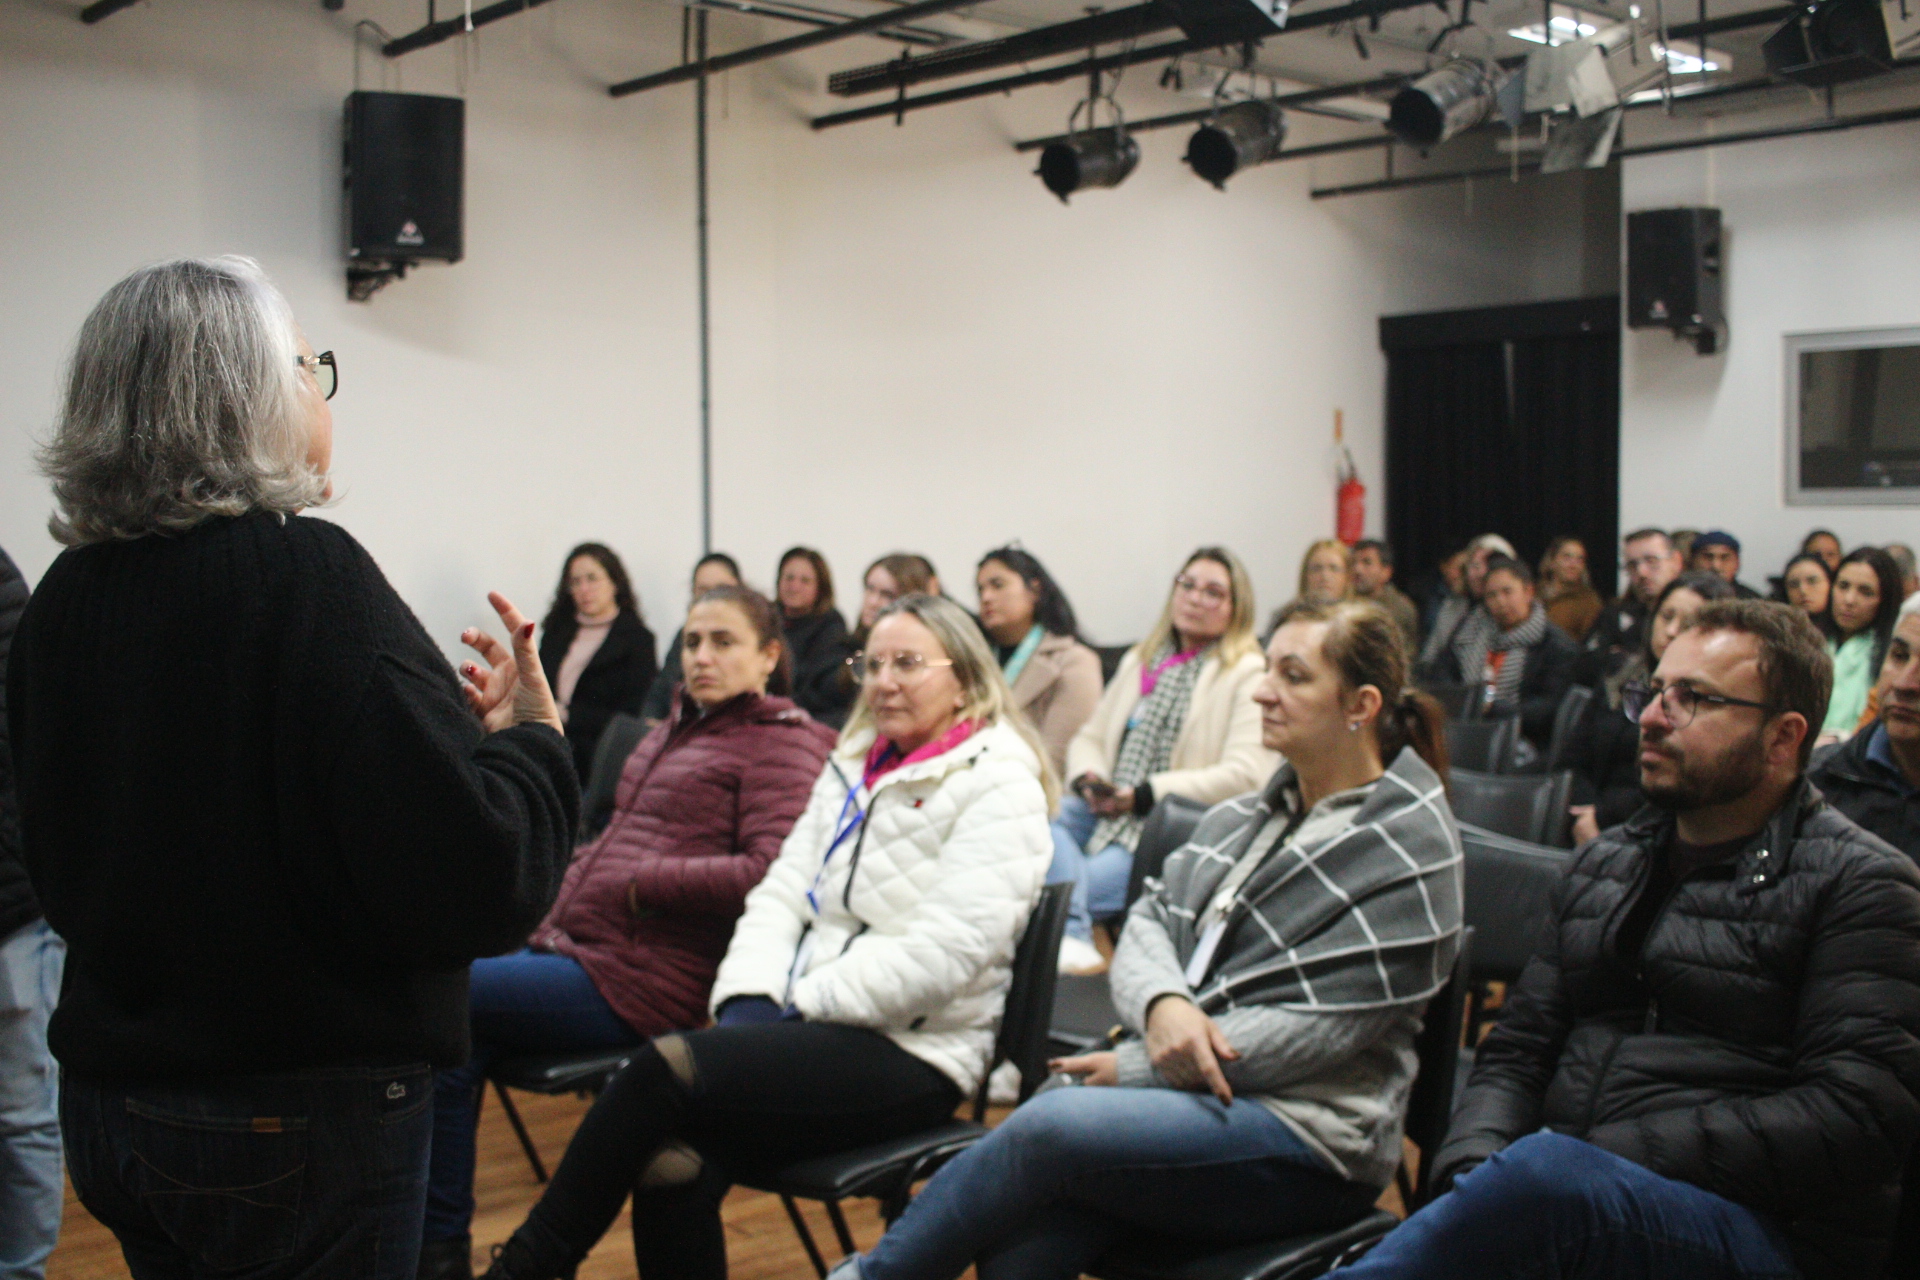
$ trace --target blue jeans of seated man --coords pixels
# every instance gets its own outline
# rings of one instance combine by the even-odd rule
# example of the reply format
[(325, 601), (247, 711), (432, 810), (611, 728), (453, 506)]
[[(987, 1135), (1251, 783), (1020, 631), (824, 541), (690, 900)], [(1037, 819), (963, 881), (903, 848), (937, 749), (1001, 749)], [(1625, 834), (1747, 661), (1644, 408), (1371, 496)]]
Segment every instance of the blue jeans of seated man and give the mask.
[(1536, 1133), (1519, 1140), (1458, 1180), (1453, 1190), (1411, 1217), (1354, 1266), (1339, 1273), (1344, 1280), (1466, 1280), (1488, 1276), (1568, 1280), (1787, 1280), (1800, 1275), (1776, 1227), (1754, 1212), (1694, 1186), (1666, 1178), (1587, 1143), (1558, 1134)]
[(937, 1174), (858, 1267), (861, 1280), (952, 1280), (974, 1264), (981, 1280), (1073, 1280), (1118, 1238), (1132, 1229), (1164, 1232), (1220, 1246), (1344, 1225), (1366, 1214), (1379, 1192), (1344, 1180), (1265, 1107), (1242, 1098), (1224, 1106), (1211, 1096), (1174, 1090), (1073, 1086), (1043, 1091)]
[(424, 1238), (432, 1242), (468, 1235), (474, 1208), (477, 1121), (486, 1072), (504, 1054), (614, 1048), (641, 1043), (642, 1038), (617, 1016), (576, 959), (526, 949), (509, 955), (478, 960), (472, 965), (469, 998), (473, 1045), (466, 1065), (436, 1073), (431, 1163)]
[(47, 1047), (47, 1023), (59, 995), (66, 945), (42, 919), (19, 928), (0, 945), (0, 1280), (43, 1280), (46, 1260), (57, 1241), (64, 1201), (57, 1072)]
[(229, 1079), (201, 1086), (103, 1086), (66, 1077), (61, 1082), (61, 1117), (71, 1178), (79, 1199), (118, 1239), (133, 1280), (329, 1280), (412, 1280), (418, 1267), (431, 1123), (431, 1070), (423, 1064), (332, 1069)]
[(1092, 920), (1121, 914), (1126, 908), (1125, 896), (1131, 872), (1132, 854), (1123, 846), (1115, 843), (1089, 856), (1084, 849), (1098, 819), (1078, 795), (1069, 794), (1063, 798), (1051, 828), (1055, 853), (1045, 883), (1074, 883), (1066, 932), (1071, 936), (1090, 943)]

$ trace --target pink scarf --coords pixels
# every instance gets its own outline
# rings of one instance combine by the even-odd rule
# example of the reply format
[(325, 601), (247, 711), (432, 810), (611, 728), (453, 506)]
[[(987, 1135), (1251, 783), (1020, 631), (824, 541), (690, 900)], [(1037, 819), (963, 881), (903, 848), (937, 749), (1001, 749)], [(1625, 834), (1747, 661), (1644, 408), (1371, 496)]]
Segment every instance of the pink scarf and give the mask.
[(940, 737), (925, 744), (908, 755), (902, 756), (896, 744), (891, 739), (877, 738), (866, 757), (863, 785), (870, 790), (876, 782), (887, 774), (906, 765), (937, 756), (955, 748), (974, 734), (977, 728), (973, 721), (963, 720), (955, 724)]
[(1175, 653), (1149, 666), (1143, 666), (1140, 675), (1140, 691), (1143, 699), (1151, 696), (1161, 676), (1167, 671), (1191, 661), (1200, 656), (1205, 651), (1206, 645), (1183, 653)]

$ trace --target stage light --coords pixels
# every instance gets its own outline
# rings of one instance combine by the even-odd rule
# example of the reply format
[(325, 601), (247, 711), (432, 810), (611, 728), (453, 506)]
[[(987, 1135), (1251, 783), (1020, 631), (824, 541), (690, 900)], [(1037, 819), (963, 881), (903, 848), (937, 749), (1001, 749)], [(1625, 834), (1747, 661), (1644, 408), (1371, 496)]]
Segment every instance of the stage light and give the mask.
[(1487, 120), (1494, 111), (1497, 95), (1507, 76), (1493, 61), (1472, 57), (1456, 57), (1398, 92), (1391, 101), (1387, 127), (1397, 138), (1411, 146), (1427, 149)]
[(1763, 55), (1771, 73), (1813, 87), (1823, 87), (1877, 75), (1890, 70), (1894, 57), (1888, 20), (1881, 6), (1873, 0), (1819, 0), (1794, 15), (1763, 43)]
[(1222, 191), (1227, 179), (1243, 168), (1271, 160), (1279, 154), (1285, 138), (1286, 126), (1281, 109), (1269, 102), (1245, 101), (1223, 109), (1191, 137), (1184, 159), (1198, 176)]
[(1066, 204), (1071, 193), (1088, 188), (1110, 188), (1118, 185), (1136, 168), (1140, 155), (1137, 142), (1126, 132), (1123, 124), (1117, 123), (1073, 134), (1066, 140), (1050, 144), (1042, 152), (1036, 172), (1050, 191)]

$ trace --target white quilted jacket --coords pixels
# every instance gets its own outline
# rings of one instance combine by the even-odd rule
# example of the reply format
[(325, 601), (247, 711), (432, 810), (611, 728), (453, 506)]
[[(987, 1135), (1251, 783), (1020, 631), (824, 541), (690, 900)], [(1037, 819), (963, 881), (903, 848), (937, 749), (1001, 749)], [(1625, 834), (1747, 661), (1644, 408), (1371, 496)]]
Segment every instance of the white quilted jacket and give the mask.
[(976, 1088), (988, 1064), (1009, 983), (1011, 959), (1051, 859), (1051, 839), (1038, 759), (1017, 732), (1002, 722), (977, 733), (948, 752), (894, 770), (857, 798), (868, 821), (823, 864), (852, 784), (857, 788), (873, 734), (864, 733), (835, 750), (769, 873), (750, 893), (711, 992), (713, 1010), (734, 996), (763, 995), (794, 1006), (809, 1019), (872, 1028), (945, 1073), (966, 1093)]

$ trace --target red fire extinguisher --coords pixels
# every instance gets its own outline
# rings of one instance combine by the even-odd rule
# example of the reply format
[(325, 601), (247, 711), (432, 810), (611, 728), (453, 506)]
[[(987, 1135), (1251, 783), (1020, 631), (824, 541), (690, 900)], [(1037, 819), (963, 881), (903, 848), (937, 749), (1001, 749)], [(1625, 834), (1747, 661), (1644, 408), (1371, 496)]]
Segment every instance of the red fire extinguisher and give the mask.
[(1365, 486), (1358, 478), (1355, 463), (1343, 440), (1343, 410), (1335, 409), (1335, 439), (1339, 457), (1336, 465), (1338, 482), (1336, 490), (1336, 537), (1350, 547), (1364, 537), (1365, 515)]

